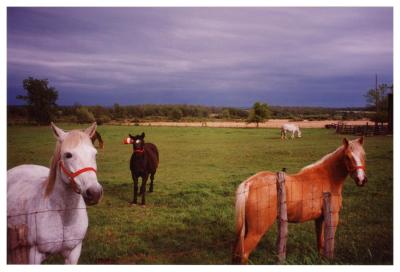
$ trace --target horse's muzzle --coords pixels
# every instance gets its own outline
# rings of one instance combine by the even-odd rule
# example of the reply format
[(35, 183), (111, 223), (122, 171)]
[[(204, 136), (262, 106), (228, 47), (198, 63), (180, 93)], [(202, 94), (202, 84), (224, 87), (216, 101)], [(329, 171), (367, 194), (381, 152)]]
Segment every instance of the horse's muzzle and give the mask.
[(355, 181), (357, 186), (362, 187), (368, 182), (368, 178), (365, 176), (363, 180), (361, 180), (357, 178), (356, 179)]
[(103, 188), (100, 186), (93, 186), (89, 188), (82, 194), (82, 195), (87, 206), (88, 205), (94, 205), (99, 203), (102, 197), (103, 193)]

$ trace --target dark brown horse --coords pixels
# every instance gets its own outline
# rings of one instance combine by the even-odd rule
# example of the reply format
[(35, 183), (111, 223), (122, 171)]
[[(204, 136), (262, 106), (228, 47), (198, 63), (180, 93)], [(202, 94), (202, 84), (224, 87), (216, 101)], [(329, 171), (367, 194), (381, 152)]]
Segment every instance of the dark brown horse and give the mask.
[(97, 140), (99, 144), (99, 148), (102, 149), (104, 148), (104, 143), (100, 134), (98, 131), (95, 131), (95, 135), (94, 133), (92, 137), (91, 138), (91, 139), (93, 146), (96, 140)]
[(133, 144), (133, 153), (130, 160), (130, 168), (133, 181), (133, 199), (131, 204), (137, 204), (138, 186), (138, 180), (140, 176), (142, 179), (142, 183), (140, 193), (142, 196), (142, 200), (141, 204), (145, 206), (146, 185), (149, 175), (151, 181), (150, 183), (149, 192), (153, 192), (153, 188), (154, 176), (156, 172), (159, 162), (159, 155), (157, 147), (151, 143), (145, 143), (144, 139), (145, 135), (143, 132), (141, 135), (132, 136), (130, 133), (128, 138), (125, 141), (125, 143)]

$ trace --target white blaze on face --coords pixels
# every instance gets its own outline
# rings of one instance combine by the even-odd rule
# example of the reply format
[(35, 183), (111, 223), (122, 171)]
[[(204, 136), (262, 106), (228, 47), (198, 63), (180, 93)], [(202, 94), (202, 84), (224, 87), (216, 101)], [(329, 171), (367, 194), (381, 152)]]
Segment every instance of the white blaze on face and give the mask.
[(138, 138), (136, 141), (136, 144), (140, 144), (140, 140)]
[[(365, 178), (365, 174), (364, 169), (360, 168), (357, 168), (356, 172), (358, 180), (361, 181), (363, 181)], [(355, 154), (353, 151), (352, 153), (354, 160), (355, 158), (356, 166), (358, 167), (363, 166), (361, 161), (359, 157), (361, 155), (359, 154)]]

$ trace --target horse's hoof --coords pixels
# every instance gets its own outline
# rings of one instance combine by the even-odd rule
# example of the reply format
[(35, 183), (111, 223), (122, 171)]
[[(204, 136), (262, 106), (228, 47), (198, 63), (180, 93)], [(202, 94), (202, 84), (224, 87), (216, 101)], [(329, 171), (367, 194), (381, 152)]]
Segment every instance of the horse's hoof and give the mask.
[(131, 206), (134, 206), (138, 204), (136, 203), (131, 201), (132, 202), (129, 202), (130, 207)]

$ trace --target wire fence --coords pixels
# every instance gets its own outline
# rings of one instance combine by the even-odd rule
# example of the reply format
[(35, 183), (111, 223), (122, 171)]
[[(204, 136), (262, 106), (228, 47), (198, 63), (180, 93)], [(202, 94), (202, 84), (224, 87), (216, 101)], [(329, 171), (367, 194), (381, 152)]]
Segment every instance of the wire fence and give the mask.
[[(56, 223), (50, 221), (45, 223), (45, 221), (38, 223), (43, 217), (47, 218), (53, 214), (51, 213), (73, 213), (79, 210), (86, 210), (86, 207), (68, 207), (64, 208), (53, 208), (49, 209), (31, 210), (23, 213), (7, 214), (7, 226), (7, 249), (8, 253), (7, 260), (8, 263), (28, 263), (30, 259), (38, 260), (41, 257), (38, 253), (39, 248), (43, 249), (49, 245), (56, 244), (61, 247), (66, 243), (73, 243), (72, 249), (86, 237), (73, 237), (65, 234), (69, 230), (59, 223), (60, 227), (57, 231), (56, 236), (53, 232)], [(48, 229), (49, 238), (47, 239), (45, 233), (38, 235), (38, 229), (42, 227)]]
[[(253, 210), (256, 214), (255, 220), (257, 229), (263, 228), (262, 224), (266, 222), (264, 217), (272, 212), (276, 213), (276, 217), (281, 219), (281, 224), (286, 221), (286, 228), (288, 222), (302, 221), (306, 211), (310, 214), (308, 220), (321, 216), (325, 217), (328, 215), (324, 211), (324, 194), (322, 194), (330, 188), (325, 188), (323, 184), (316, 184), (312, 183), (307, 185), (303, 182), (299, 181), (295, 181), (284, 183), (285, 189), (285, 200), (279, 199), (279, 192), (277, 182), (265, 181), (257, 185), (249, 186), (244, 186), (236, 192), (236, 198), (240, 198), (245, 194), (250, 194), (257, 197), (249, 199), (248, 205), (252, 205)], [(12, 263), (23, 260), (28, 261), (28, 257), (24, 258), (19, 256), (15, 257), (11, 251), (17, 251), (17, 255), (25, 254), (37, 260), (41, 256), (36, 256), (37, 251), (28, 252), (30, 247), (42, 248), (48, 245), (54, 244), (61, 249), (66, 243), (72, 242), (77, 245), (86, 237), (71, 237), (64, 227), (59, 230), (59, 234), (56, 239), (50, 236), (48, 238), (38, 235), (38, 228), (46, 223), (41, 222), (38, 227), (38, 222), (43, 219), (42, 214), (47, 216), (51, 213), (75, 213), (79, 210), (86, 210), (88, 207), (68, 207), (62, 208), (44, 209), (22, 213), (7, 215), (7, 219), (11, 226), (16, 222), (15, 227), (8, 227), (8, 262)], [(234, 233), (232, 233), (232, 238), (223, 240), (215, 241), (205, 247), (211, 250), (219, 250), (223, 247), (232, 250), (234, 242), (236, 238)], [(341, 204), (341, 194), (331, 194), (329, 202), (333, 204), (329, 209), (330, 214), (339, 212)], [(282, 235), (278, 236), (277, 247), (277, 254), (282, 255), (282, 249), (286, 250), (286, 239), (282, 247)], [(177, 255), (186, 255), (194, 253), (197, 249), (190, 249), (171, 253)], [(279, 203), (285, 203), (284, 218), (280, 217), (283, 213), (278, 213), (278, 209), (282, 207)], [(22, 231), (27, 237), (21, 237), (14, 232), (21, 232), (21, 228), (28, 228), (26, 232)], [(332, 227), (335, 224), (330, 220), (328, 227)], [(23, 248), (25, 252), (18, 252), (18, 248)], [(285, 234), (283, 234), (285, 240), (287, 237), (287, 229)], [(330, 236), (326, 239), (333, 239), (332, 233)], [(327, 255), (333, 254), (333, 248)], [(278, 223), (278, 234), (281, 228)], [(18, 239), (21, 241), (12, 241), (12, 239)]]

